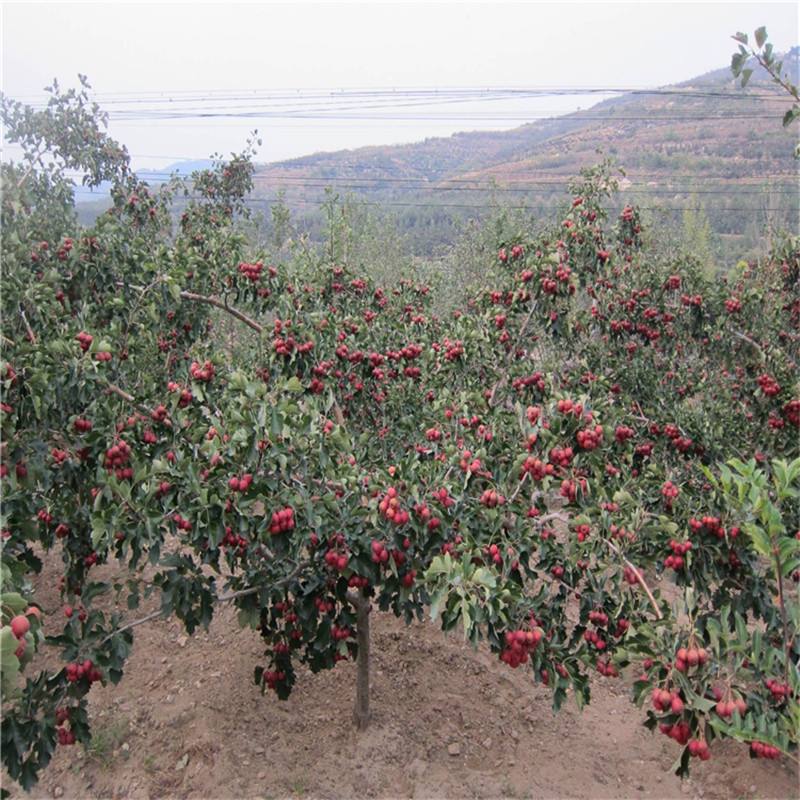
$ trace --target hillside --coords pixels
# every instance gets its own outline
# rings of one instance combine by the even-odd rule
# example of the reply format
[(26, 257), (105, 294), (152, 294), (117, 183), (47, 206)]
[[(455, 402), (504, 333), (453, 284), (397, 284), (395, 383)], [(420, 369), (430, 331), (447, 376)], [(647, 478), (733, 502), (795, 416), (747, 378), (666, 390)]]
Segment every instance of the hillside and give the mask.
[[(792, 156), (798, 133), (780, 125), (788, 100), (763, 72), (756, 71), (746, 91), (736, 87), (726, 67), (653, 92), (628, 93), (567, 116), (536, 121), (509, 131), (463, 133), (400, 146), (369, 147), (314, 155), (263, 166), (257, 171), (255, 195), (267, 204), (281, 191), (286, 204), (309, 223), (309, 209), (319, 205), (326, 187), (376, 205), (395, 216), (407, 232), (424, 227), (430, 235), (420, 249), (435, 245), (437, 234), (444, 242), (454, 226), (447, 222), (480, 215), (490, 199), (512, 207), (526, 206), (533, 214), (545, 213), (564, 198), (567, 180), (585, 166), (597, 163), (602, 156), (612, 156), (625, 171), (622, 199), (635, 202), (655, 214), (679, 220), (687, 207), (707, 215), (715, 235), (745, 237), (752, 223), (791, 226), (797, 217), (796, 164)], [(798, 48), (785, 58), (785, 67), (797, 81)]]

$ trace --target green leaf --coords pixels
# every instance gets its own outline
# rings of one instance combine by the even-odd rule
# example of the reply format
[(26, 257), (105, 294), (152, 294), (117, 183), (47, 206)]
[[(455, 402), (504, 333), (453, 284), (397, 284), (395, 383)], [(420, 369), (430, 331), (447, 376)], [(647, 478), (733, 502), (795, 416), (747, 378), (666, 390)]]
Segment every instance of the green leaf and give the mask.
[(0, 603), (10, 609), (13, 614), (21, 614), (28, 606), (28, 602), (19, 593), (13, 592), (15, 593), (5, 593), (0, 596)]
[(472, 626), (472, 616), (469, 602), (466, 597), (462, 597), (460, 610), (465, 638), (468, 637)]
[(741, 78), (741, 87), (745, 88), (751, 77), (753, 73), (753, 68), (748, 68), (743, 70), (742, 69)]
[(485, 567), (478, 567), (472, 577), (472, 581), (480, 585), (490, 589), (495, 588), (497, 584), (495, 576)]
[(304, 390), (303, 386), (300, 380), (294, 375), (292, 378), (288, 380), (285, 387), (287, 391), (294, 393), (302, 393)]
[(614, 502), (621, 506), (634, 504), (633, 498), (629, 492), (623, 490), (619, 490), (614, 493), (613, 498)]
[(762, 633), (756, 629), (753, 631), (752, 642), (752, 661), (758, 665), (761, 656), (762, 638)]
[(771, 548), (769, 540), (764, 530), (760, 527), (752, 523), (745, 525), (745, 530), (750, 537), (753, 547), (759, 555), (769, 558), (771, 555)]
[(761, 26), (754, 32), (754, 36), (756, 44), (758, 48), (762, 48), (767, 39), (767, 32), (765, 26)]
[(432, 599), (430, 607), (430, 619), (434, 622), (438, 619), (441, 609), (442, 604), (447, 597), (447, 591), (444, 588), (436, 593)]
[(5, 662), (7, 658), (15, 652), (19, 644), (16, 638), (13, 634), (12, 630), (10, 626), (4, 626), (0, 631), (0, 654), (2, 657), (0, 661)]
[(800, 117), (800, 106), (795, 105), (786, 112), (783, 118), (783, 126), (787, 127), (799, 117)]
[(108, 530), (106, 522), (102, 519), (98, 518), (92, 518), (92, 545), (94, 549), (96, 549), (106, 534), (107, 530)]

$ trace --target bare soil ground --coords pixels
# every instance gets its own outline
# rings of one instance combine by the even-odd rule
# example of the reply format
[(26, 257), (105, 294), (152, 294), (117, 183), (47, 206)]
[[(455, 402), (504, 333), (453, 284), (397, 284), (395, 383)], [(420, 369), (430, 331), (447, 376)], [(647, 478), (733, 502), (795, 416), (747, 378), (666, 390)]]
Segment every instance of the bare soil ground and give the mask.
[[(432, 623), (407, 626), (389, 615), (373, 613), (373, 721), (368, 731), (359, 734), (351, 724), (356, 665), (342, 662), (335, 670), (315, 675), (301, 670), (293, 696), (285, 703), (261, 694), (251, 678), (264, 650), (255, 631), (239, 629), (232, 608), (222, 608), (208, 631), (189, 638), (175, 622), (158, 621), (139, 627), (124, 679), (117, 687), (94, 687), (89, 699), (95, 742), (86, 752), (79, 746), (61, 748), (31, 795), (36, 798), (570, 798), (797, 798), (798, 777), (790, 762), (750, 761), (745, 747), (731, 742), (714, 745), (710, 762), (695, 763), (691, 779), (682, 782), (668, 771), (680, 749), (670, 739), (642, 728), (643, 713), (630, 703), (626, 681), (600, 678), (593, 682), (591, 705), (580, 714), (572, 701), (554, 716), (549, 689), (533, 683), (529, 671), (509, 669), (484, 649), (474, 650), (457, 635), (444, 636)], [(55, 570), (42, 574), (38, 596), (48, 612), (60, 613)]]

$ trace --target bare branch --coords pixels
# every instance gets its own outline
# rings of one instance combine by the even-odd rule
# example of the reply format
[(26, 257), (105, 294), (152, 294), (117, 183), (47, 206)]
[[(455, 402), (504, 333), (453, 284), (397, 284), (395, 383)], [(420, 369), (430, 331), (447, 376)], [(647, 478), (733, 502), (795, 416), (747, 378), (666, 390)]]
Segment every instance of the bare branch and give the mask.
[(663, 616), (647, 583), (639, 570), (624, 556), (616, 545), (607, 539), (604, 539), (604, 541), (613, 552), (620, 556), (625, 564), (633, 573), (639, 583), (646, 593), (650, 603), (654, 610), (658, 619), (663, 619)]
[(237, 309), (230, 306), (225, 301), (213, 296), (206, 296), (187, 291), (181, 291), (180, 294), (181, 299), (208, 304), (218, 308), (224, 311), (239, 320), (258, 333), (261, 334), (264, 330), (263, 326)]
[[(639, 570), (624, 556), (620, 550), (614, 543), (607, 539), (603, 539), (604, 543), (616, 554), (621, 557), (624, 563), (633, 573), (637, 580), (644, 590), (655, 613), (658, 619), (663, 619), (663, 616), (647, 583)], [(554, 512), (543, 516), (535, 518), (535, 522), (540, 524), (555, 519), (567, 522), (568, 518), (563, 512)]]
[[(126, 392), (118, 386), (109, 382), (106, 386), (106, 391), (116, 395), (123, 399), (149, 418), (152, 418), (153, 411), (145, 405), (140, 403), (130, 394)], [(169, 419), (165, 419), (160, 421), (169, 428), (173, 425)]]
[(30, 325), (25, 312), (24, 308), (20, 305), (20, 315), (26, 329), (27, 336), (31, 344), (36, 344), (37, 340), (35, 335)]
[[(162, 608), (141, 618), (132, 621), (115, 630), (106, 636), (103, 643), (109, 640), (116, 635), (151, 621), (168, 615)], [(267, 587), (260, 585), (219, 595), (214, 599), (215, 603), (229, 602), (238, 598), (254, 594)], [(271, 590), (278, 589), (294, 580), (311, 562), (306, 560), (299, 563), (291, 573), (271, 586)]]
[[(253, 330), (260, 334), (264, 331), (264, 327), (253, 319), (237, 309), (229, 305), (226, 301), (214, 296), (208, 296), (184, 290), (179, 293), (180, 299), (201, 303), (209, 304), (222, 310), (244, 323)], [(142, 292), (146, 292), (159, 281), (155, 280), (147, 287), (133, 285), (118, 281), (117, 285)]]
[[(755, 340), (743, 333), (738, 331), (734, 331), (734, 336), (746, 342), (758, 350), (762, 357), (762, 359), (766, 359), (766, 355), (763, 349)], [(780, 351), (790, 363), (794, 369), (798, 369), (798, 364), (783, 350)]]

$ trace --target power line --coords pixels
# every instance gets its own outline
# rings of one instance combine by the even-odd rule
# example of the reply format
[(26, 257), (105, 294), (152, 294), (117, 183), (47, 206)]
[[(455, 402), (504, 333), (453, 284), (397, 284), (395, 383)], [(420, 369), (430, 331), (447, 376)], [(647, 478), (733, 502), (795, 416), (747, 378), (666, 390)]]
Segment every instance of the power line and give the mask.
[[(299, 187), (323, 188), (333, 186), (343, 189), (354, 189), (380, 191), (382, 187), (366, 185), (370, 183), (401, 185), (410, 189), (422, 189), (432, 192), (530, 193), (549, 188), (563, 189), (570, 179), (556, 180), (538, 180), (513, 181), (514, 187), (463, 179), (448, 179), (434, 184), (424, 179), (384, 177), (353, 178), (333, 177), (327, 178), (292, 176), (265, 176), (257, 174), (253, 176), (254, 181), (273, 182), (275, 188), (287, 188), (284, 184), (288, 182), (288, 188)], [(699, 189), (692, 186), (658, 187), (641, 187), (627, 186), (619, 191), (634, 194), (666, 195), (683, 194), (714, 195), (731, 195), (730, 189)], [(787, 189), (768, 186), (754, 190), (737, 190), (736, 195), (753, 195), (776, 194), (798, 195), (797, 187)], [(155, 180), (162, 178), (166, 180), (172, 177), (174, 173), (143, 170), (147, 179)], [(83, 176), (79, 173), (67, 174), (72, 178)], [(458, 184), (453, 186), (443, 185), (449, 183)], [(786, 176), (787, 181), (794, 176)]]
[(223, 111), (149, 112), (110, 115), (110, 119), (117, 122), (144, 121), (165, 121), (191, 119), (287, 119), (353, 121), (407, 121), (466, 122), (470, 121), (491, 122), (569, 121), (618, 122), (640, 121), (657, 122), (689, 122), (719, 120), (782, 120), (783, 114), (745, 113), (733, 113), (729, 112), (709, 113), (661, 114), (657, 113), (617, 114), (584, 113), (542, 114), (537, 113), (521, 114), (484, 114), (477, 112), (458, 114), (377, 114), (301, 111), (289, 112), (283, 111), (254, 110), (250, 111)]
[[(136, 103), (154, 102), (171, 103), (204, 101), (217, 102), (257, 99), (270, 99), (287, 100), (299, 98), (334, 100), (349, 98), (412, 97), (437, 99), (446, 96), (495, 96), (499, 94), (526, 97), (619, 94), (663, 96), (716, 97), (735, 99), (774, 99), (781, 96), (778, 91), (725, 91), (718, 88), (718, 84), (700, 84), (693, 88), (673, 87), (609, 86), (567, 86), (563, 85), (511, 86), (370, 87), (354, 88), (281, 88), (242, 90), (215, 90), (211, 89), (90, 92), (89, 97), (93, 102)], [(46, 92), (22, 94), (17, 97), (41, 102), (49, 96)]]

